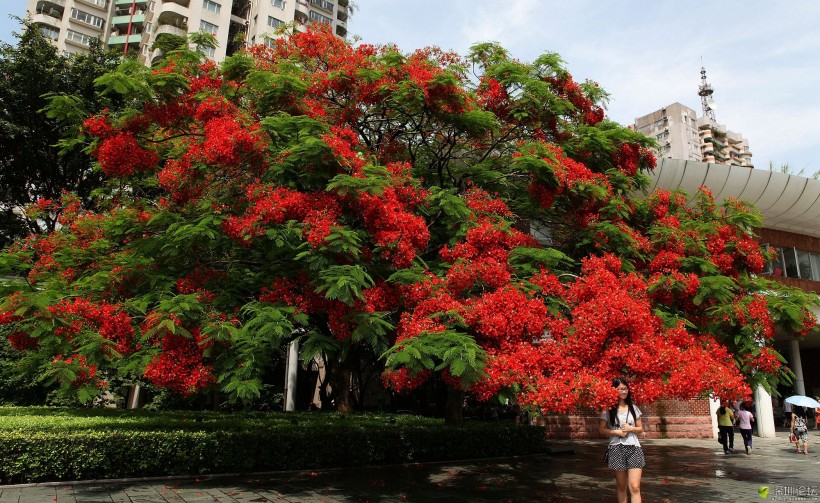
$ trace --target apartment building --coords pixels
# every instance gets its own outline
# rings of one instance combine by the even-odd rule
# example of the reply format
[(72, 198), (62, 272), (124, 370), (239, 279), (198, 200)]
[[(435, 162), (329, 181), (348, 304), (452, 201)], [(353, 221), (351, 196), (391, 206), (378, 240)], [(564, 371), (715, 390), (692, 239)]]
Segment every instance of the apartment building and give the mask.
[(29, 0), (28, 9), (32, 22), (38, 25), (46, 35), (53, 39), (59, 50), (65, 53), (81, 53), (87, 51), (92, 39), (99, 39), (109, 46), (127, 53), (136, 53), (139, 60), (149, 65), (163, 56), (160, 50), (151, 49), (158, 37), (164, 34), (183, 36), (203, 30), (214, 35), (219, 47), (203, 52), (211, 59), (220, 61), (245, 46), (268, 43), (278, 37), (276, 28), (292, 22), (296, 30), (303, 31), (309, 23), (326, 23), (338, 37), (346, 37), (349, 11), (349, 0)]
[(732, 165), (752, 168), (752, 155), (747, 140), (740, 134), (729, 130), (723, 125), (717, 124), (708, 114), (698, 118), (695, 110), (676, 102), (646, 115), (636, 118), (633, 126), (635, 130), (645, 135), (657, 139), (658, 147), (655, 152), (658, 158), (666, 158)]
[(109, 24), (112, 10), (111, 0), (29, 0), (27, 12), (32, 22), (40, 27), (43, 33), (54, 41), (60, 51), (64, 53), (81, 53), (87, 51), (89, 45), (93, 39), (102, 38)]

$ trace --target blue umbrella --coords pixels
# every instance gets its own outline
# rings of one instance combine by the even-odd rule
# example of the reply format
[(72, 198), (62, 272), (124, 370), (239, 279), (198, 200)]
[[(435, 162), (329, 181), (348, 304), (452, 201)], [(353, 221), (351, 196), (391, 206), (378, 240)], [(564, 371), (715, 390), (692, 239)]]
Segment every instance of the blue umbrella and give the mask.
[(785, 399), (785, 401), (794, 405), (799, 406), (811, 408), (820, 408), (820, 402), (817, 401), (810, 397), (802, 395), (795, 395), (789, 397)]

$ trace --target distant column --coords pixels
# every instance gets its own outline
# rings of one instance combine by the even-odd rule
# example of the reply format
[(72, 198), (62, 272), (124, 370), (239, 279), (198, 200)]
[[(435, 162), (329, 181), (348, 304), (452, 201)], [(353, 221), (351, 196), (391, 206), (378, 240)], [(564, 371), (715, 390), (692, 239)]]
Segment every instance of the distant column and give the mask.
[(141, 386), (137, 384), (130, 387), (129, 390), (126, 402), (126, 409), (136, 409), (140, 408), (140, 402)]
[(802, 370), (802, 365), (799, 345), (799, 341), (793, 338), (790, 342), (790, 354), (789, 363), (791, 368), (795, 375), (794, 388), (795, 394), (802, 395), (806, 395), (804, 378)]
[(299, 345), (296, 339), (289, 344), (288, 349), (286, 371), (285, 381), (286, 393), (284, 411), (295, 411), (295, 400), (297, 380), (298, 364), (298, 357)]
[(718, 438), (717, 410), (720, 406), (720, 399), (714, 395), (709, 396), (709, 411), (712, 427), (713, 438)]
[(754, 391), (754, 396), (755, 408), (758, 436), (765, 438), (774, 438), (776, 434), (773, 408), (771, 395), (759, 384)]

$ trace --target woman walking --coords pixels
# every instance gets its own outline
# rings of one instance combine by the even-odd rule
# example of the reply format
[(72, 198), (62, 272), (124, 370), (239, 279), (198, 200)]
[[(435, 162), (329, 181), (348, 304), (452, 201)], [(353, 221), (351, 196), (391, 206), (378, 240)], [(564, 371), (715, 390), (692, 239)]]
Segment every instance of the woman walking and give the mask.
[(752, 425), (755, 421), (754, 415), (746, 409), (748, 408), (742, 401), (739, 406), (739, 410), (737, 414), (737, 420), (741, 435), (743, 439), (746, 452), (747, 455), (750, 455), (752, 450)]
[[(795, 452), (798, 453), (808, 454), (808, 433), (806, 408), (799, 406), (794, 406), (792, 412), (791, 428), (797, 440), (796, 443), (797, 448)], [(801, 452), (800, 445), (803, 444), (803, 448)]]
[(718, 420), (719, 438), (720, 442), (723, 446), (724, 454), (733, 453), (734, 435), (734, 424), (735, 418), (732, 410), (728, 407), (727, 402), (723, 401), (716, 413)]
[(612, 380), (612, 385), (618, 392), (618, 403), (602, 413), (599, 420), (599, 433), (603, 436), (609, 436), (610, 440), (606, 456), (608, 465), (615, 473), (618, 503), (627, 503), (627, 489), (631, 498), (631, 503), (641, 503), (640, 485), (642, 470), (645, 465), (644, 455), (637, 435), (643, 432), (640, 410), (634, 406), (629, 386), (625, 378), (619, 377)]

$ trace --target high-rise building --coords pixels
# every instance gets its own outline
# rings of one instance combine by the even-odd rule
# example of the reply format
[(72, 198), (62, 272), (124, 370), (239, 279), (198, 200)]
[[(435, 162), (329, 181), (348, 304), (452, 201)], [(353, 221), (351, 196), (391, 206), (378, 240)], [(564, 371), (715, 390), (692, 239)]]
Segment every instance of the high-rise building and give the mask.
[(53, 39), (59, 50), (68, 53), (86, 52), (93, 39), (98, 39), (109, 46), (128, 52), (136, 51), (140, 60), (149, 65), (162, 55), (160, 50), (151, 48), (158, 37), (165, 34), (183, 37), (202, 30), (214, 35), (218, 43), (218, 48), (204, 51), (207, 57), (219, 61), (244, 46), (266, 43), (277, 37), (277, 28), (291, 22), (297, 30), (303, 31), (309, 23), (316, 22), (328, 24), (337, 36), (345, 37), (347, 33), (346, 23), (349, 15), (349, 0), (29, 0), (28, 9), (32, 22), (38, 25), (46, 35)]
[(656, 153), (657, 157), (742, 166), (752, 168), (751, 153), (748, 142), (741, 134), (728, 130), (724, 125), (718, 124), (715, 118), (715, 104), (712, 98), (713, 89), (706, 81), (705, 70), (701, 69), (702, 82), (698, 93), (701, 98), (703, 116), (697, 117), (696, 111), (677, 102), (635, 119), (634, 126), (635, 130), (657, 140), (658, 146)]

